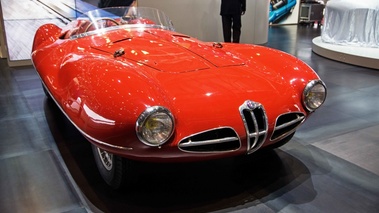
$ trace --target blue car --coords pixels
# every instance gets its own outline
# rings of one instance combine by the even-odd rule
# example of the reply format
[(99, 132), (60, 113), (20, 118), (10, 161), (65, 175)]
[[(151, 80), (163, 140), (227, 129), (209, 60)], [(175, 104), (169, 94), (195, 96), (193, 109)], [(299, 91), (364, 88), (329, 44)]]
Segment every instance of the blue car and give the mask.
[(271, 0), (270, 2), (269, 19), (269, 23), (274, 23), (284, 16), (292, 12), (297, 2), (296, 0)]

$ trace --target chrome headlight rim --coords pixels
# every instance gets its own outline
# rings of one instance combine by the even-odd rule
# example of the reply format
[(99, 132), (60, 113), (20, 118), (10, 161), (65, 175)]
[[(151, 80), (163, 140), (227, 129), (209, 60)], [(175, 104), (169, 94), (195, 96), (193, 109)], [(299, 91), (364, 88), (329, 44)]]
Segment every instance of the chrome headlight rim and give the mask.
[[(136, 122), (136, 133), (139, 140), (146, 145), (154, 147), (158, 147), (162, 145), (168, 141), (171, 137), (173, 135), (175, 127), (174, 118), (171, 112), (166, 108), (162, 106), (151, 106), (153, 107), (148, 107), (145, 111), (141, 113)], [(157, 141), (153, 141), (144, 136), (144, 131), (146, 127), (147, 122), (152, 118), (158, 115), (165, 116), (169, 119), (171, 123), (171, 127), (169, 131), (165, 135), (165, 137)]]
[[(313, 80), (309, 82), (308, 83), (304, 89), (303, 91), (302, 100), (304, 107), (310, 112), (312, 112), (319, 108), (321, 106), (322, 106), (326, 99), (327, 93), (327, 88), (325, 84), (322, 80), (318, 79), (317, 80)], [(318, 100), (318, 104), (315, 104), (315, 102), (310, 102), (310, 92), (317, 86), (322, 86), (323, 90), (323, 99)]]

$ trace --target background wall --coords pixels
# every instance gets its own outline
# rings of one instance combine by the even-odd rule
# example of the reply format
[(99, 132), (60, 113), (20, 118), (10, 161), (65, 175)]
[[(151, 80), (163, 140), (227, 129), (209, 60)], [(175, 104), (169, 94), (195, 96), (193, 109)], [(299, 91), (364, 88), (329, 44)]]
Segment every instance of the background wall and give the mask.
[[(4, 31), (0, 32), (0, 57), (7, 57), (9, 66), (19, 66), (31, 64), (30, 59), (31, 46), (36, 29), (44, 23), (53, 23), (59, 26), (63, 26), (71, 20), (76, 18), (77, 14), (96, 8), (97, 0), (40, 0), (36, 1), (26, 0), (0, 0), (1, 24)], [(223, 41), (222, 29), (220, 11), (221, 0), (138, 0), (138, 6), (144, 6), (158, 8), (168, 14), (174, 23), (176, 31), (187, 34), (205, 41)], [(262, 44), (267, 42), (268, 34), (268, 24), (269, 0), (247, 0), (247, 9), (246, 13), (242, 18), (242, 28), (241, 43), (247, 43)]]
[[(221, 0), (142, 0), (138, 0), (138, 6), (147, 7), (152, 7), (157, 8), (165, 12), (171, 19), (177, 32), (183, 33), (197, 38), (204, 41), (214, 41), (219, 42), (223, 41), (222, 28), (220, 12), (220, 8)], [(242, 18), (242, 26), (241, 43), (262, 44), (267, 42), (268, 36), (268, 24), (269, 0), (247, 0), (247, 9), (246, 13)]]
[(40, 0), (36, 1), (26, 0), (0, 0), (3, 31), (1, 37), (5, 41), (1, 45), (5, 47), (6, 44), (7, 53), (2, 57), (7, 57), (8, 63), (11, 66), (18, 66), (29, 65), (31, 64), (30, 59), (31, 50), (35, 33), (38, 27), (47, 23), (53, 23), (59, 26), (63, 26), (71, 20), (76, 18), (77, 14), (76, 5), (76, 0)]

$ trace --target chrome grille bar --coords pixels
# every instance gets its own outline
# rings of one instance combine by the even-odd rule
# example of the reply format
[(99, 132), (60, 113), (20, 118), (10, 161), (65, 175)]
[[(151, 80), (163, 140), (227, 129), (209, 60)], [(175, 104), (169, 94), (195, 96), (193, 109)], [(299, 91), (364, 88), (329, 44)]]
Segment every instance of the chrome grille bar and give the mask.
[(296, 119), (291, 121), (287, 123), (285, 123), (281, 125), (275, 127), (275, 130), (278, 130), (286, 128), (297, 123), (301, 122), (304, 118), (304, 116), (295, 115), (298, 117)]
[(268, 129), (268, 123), (266, 113), (263, 106), (259, 103), (247, 100), (239, 108), (240, 113), (244, 123), (246, 132), (248, 149), (247, 150), (248, 154), (252, 153), (261, 147), (267, 137)]
[(219, 128), (204, 130), (206, 131), (196, 133), (187, 137), (183, 138), (178, 144), (179, 149), (186, 152), (201, 153), (229, 152), (237, 150), (241, 147), (241, 143), (240, 139), (238, 135), (233, 128), (229, 127), (219, 127)]
[(280, 140), (286, 137), (296, 131), (297, 127), (303, 123), (305, 119), (305, 115), (303, 113), (299, 112), (289, 112), (291, 113), (286, 113), (279, 116), (278, 117), (276, 121), (272, 135), (270, 139), (272, 141), (276, 140)]
[(179, 147), (180, 146), (182, 148), (187, 147), (198, 146), (214, 144), (218, 144), (230, 142), (237, 141), (239, 140), (238, 137), (228, 137), (224, 138), (210, 140), (200, 141), (191, 141), (183, 143), (180, 143)]

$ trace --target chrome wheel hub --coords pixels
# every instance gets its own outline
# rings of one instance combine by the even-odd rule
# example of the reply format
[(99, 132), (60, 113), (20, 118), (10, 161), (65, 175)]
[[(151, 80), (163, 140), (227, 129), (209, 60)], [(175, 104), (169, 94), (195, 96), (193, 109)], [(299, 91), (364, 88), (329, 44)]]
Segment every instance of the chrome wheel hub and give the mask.
[(98, 153), (102, 163), (105, 169), (109, 171), (112, 169), (113, 165), (113, 154), (109, 153), (106, 151), (99, 148), (97, 148)]

